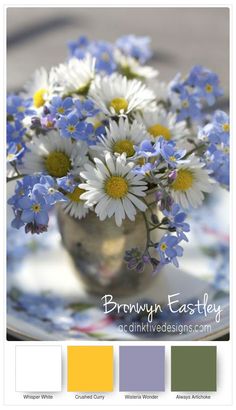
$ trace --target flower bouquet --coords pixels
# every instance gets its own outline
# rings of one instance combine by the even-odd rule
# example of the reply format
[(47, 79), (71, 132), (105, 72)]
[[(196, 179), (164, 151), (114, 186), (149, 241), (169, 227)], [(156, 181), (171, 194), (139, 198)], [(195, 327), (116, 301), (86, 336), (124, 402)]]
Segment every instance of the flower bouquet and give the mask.
[(131, 221), (135, 237), (136, 219), (141, 217), (143, 222), (141, 235), (144, 245), (142, 249), (127, 241), (122, 246), (123, 257), (129, 269), (141, 272), (148, 266), (154, 274), (163, 266), (170, 263), (178, 267), (178, 258), (183, 254), (182, 241), (188, 241), (187, 237), (190, 227), (186, 220), (189, 209), (201, 206), (205, 194), (210, 193), (216, 184), (229, 188), (229, 119), (226, 113), (218, 110), (209, 115), (208, 106), (213, 106), (217, 98), (223, 95), (218, 76), (208, 69), (200, 65), (194, 66), (183, 79), (179, 73), (168, 83), (160, 81), (157, 70), (145, 64), (152, 56), (149, 38), (128, 35), (120, 38), (114, 44), (102, 41), (89, 41), (85, 36), (69, 43), (69, 57), (66, 62), (47, 71), (43, 68), (37, 70), (22, 92), (7, 96), (7, 147), (8, 181), (16, 181), (14, 194), (8, 201), (15, 215), (11, 225), (17, 229), (24, 228), (26, 233), (39, 234), (48, 230), (50, 209), (56, 204), (70, 220), (77, 220), (76, 230), (84, 219), (83, 226), (89, 226), (89, 220), (97, 221), (97, 245), (100, 239), (100, 227), (108, 221), (112, 222), (113, 230), (120, 229)]

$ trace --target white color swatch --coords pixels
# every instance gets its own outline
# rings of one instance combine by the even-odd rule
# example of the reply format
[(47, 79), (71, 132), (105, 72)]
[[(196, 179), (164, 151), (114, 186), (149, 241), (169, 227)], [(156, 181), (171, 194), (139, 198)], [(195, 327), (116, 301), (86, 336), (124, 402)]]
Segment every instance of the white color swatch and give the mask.
[(56, 392), (61, 391), (61, 346), (36, 346), (38, 345), (21, 346), (17, 345), (15, 352), (16, 358), (15, 362), (16, 378), (16, 392)]

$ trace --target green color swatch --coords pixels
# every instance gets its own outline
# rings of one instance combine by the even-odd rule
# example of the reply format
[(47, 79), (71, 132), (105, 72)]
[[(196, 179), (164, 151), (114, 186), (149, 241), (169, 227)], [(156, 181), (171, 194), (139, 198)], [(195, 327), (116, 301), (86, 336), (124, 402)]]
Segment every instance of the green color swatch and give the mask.
[(171, 391), (196, 391), (200, 392), (207, 391), (216, 391), (216, 346), (173, 346), (171, 349)]

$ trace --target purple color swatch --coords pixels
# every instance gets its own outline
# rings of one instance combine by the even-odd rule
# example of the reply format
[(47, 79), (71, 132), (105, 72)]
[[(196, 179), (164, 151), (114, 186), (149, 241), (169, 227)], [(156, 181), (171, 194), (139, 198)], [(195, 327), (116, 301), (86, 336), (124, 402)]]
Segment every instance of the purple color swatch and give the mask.
[(161, 346), (120, 346), (119, 351), (119, 390), (128, 392), (143, 392), (147, 391), (151, 392), (158, 391), (165, 391), (165, 348)]

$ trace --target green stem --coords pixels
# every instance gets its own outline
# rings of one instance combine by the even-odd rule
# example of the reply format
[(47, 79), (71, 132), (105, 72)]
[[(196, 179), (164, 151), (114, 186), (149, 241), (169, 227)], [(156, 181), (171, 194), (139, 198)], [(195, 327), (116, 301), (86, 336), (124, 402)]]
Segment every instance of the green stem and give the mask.
[(148, 204), (149, 207), (155, 204), (157, 204), (157, 202), (155, 201), (152, 202)]
[(186, 153), (184, 157), (182, 158), (184, 159), (191, 155), (193, 153), (206, 146), (204, 145), (206, 144), (202, 144), (198, 145), (199, 146), (193, 148), (193, 149)]
[(152, 231), (158, 228), (159, 229), (163, 229), (161, 227), (162, 223), (161, 223), (157, 225), (156, 225), (151, 228), (149, 228), (149, 231)]
[(147, 236), (146, 246), (145, 249), (144, 253), (147, 252), (148, 252), (149, 255), (149, 253), (148, 250), (151, 239), (150, 236), (149, 226), (147, 218), (145, 212), (142, 212), (142, 213), (144, 220), (146, 228)]
[(149, 211), (150, 211), (152, 215), (153, 211), (151, 207), (155, 202), (156, 204), (156, 200), (154, 203), (150, 203), (150, 205), (144, 198), (143, 200), (147, 206)]
[(11, 163), (11, 165), (14, 170), (19, 177), (20, 174), (17, 168), (16, 163), (15, 161)]

